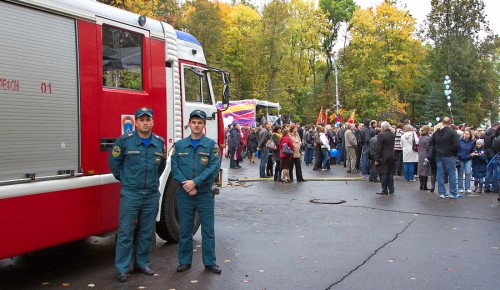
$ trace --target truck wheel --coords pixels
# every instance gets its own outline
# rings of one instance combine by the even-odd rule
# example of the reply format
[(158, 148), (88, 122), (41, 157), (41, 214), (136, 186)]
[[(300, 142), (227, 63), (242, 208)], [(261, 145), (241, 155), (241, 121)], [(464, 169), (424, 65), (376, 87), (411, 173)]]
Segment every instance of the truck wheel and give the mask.
[[(180, 230), (179, 225), (179, 221), (177, 203), (177, 199), (178, 183), (174, 182), (169, 178), (167, 185), (164, 192), (160, 210), (161, 210), (160, 220), (156, 224), (156, 232), (161, 239), (165, 240), (170, 243), (175, 243), (179, 241), (179, 234)], [(194, 234), (197, 232), (200, 226), (200, 222), (198, 212), (195, 213), (193, 233)]]

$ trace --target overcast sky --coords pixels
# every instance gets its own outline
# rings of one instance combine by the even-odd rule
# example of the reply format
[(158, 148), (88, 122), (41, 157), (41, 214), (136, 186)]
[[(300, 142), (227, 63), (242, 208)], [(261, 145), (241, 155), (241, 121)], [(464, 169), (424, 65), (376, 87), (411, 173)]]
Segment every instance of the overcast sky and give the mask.
[[(430, 12), (431, 6), (431, 0), (399, 0), (399, 3), (406, 4), (407, 8), (412, 16), (417, 19), (419, 25), (423, 22), (426, 16)], [(484, 0), (485, 6), (485, 11), (487, 15), (487, 19), (490, 23), (490, 27), (496, 34), (500, 34), (500, 19), (497, 14), (496, 18), (494, 15), (500, 11), (500, 0)], [(354, 0), (356, 4), (364, 8), (370, 7), (374, 7), (378, 5), (384, 1), (382, 0)]]

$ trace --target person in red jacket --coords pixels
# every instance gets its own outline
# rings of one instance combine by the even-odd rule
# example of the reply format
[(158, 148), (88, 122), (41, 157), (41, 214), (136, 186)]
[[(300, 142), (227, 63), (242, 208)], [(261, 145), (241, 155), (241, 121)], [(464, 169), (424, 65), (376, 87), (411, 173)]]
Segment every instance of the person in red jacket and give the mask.
[[(289, 130), (290, 129), (286, 128), (283, 131), (283, 136), (281, 140), (280, 141), (279, 148), (280, 162), (282, 173), (282, 183), (288, 182), (292, 182), (291, 181), (289, 174), (289, 170), (291, 166), (293, 155), (294, 147), (293, 142), (290, 136), (289, 135)], [(283, 152), (283, 147), (285, 147), (288, 146), (291, 150), (292, 154), (288, 155)]]

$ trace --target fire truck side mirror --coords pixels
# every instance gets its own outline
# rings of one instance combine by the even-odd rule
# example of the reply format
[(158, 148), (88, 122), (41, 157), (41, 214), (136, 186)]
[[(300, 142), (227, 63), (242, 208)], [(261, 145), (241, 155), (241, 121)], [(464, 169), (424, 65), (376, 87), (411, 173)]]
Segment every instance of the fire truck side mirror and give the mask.
[(223, 71), (221, 75), (222, 75), (222, 80), (224, 85), (229, 85), (227, 84), (231, 83), (231, 79), (230, 74), (229, 72)]
[(229, 84), (231, 81), (230, 75), (229, 72), (225, 72), (224, 70), (221, 74), (223, 84), (222, 99), (222, 103), (227, 106), (229, 103), (230, 95), (229, 88)]

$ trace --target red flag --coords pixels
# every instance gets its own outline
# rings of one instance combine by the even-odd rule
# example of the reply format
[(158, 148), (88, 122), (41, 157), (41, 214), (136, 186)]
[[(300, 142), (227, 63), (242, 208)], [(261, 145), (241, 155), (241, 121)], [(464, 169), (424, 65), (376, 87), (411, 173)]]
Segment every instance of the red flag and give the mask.
[(347, 122), (351, 124), (355, 123), (354, 122), (356, 109), (354, 109), (350, 116), (351, 117), (349, 117)]
[(323, 122), (323, 109), (322, 106), (318, 116), (316, 124), (317, 125)]
[(328, 110), (325, 110), (324, 122), (323, 122), (325, 125), (329, 123), (328, 120)]
[(343, 116), (341, 114), (337, 114), (335, 118), (335, 122), (337, 123), (338, 122), (342, 123), (343, 121)]

